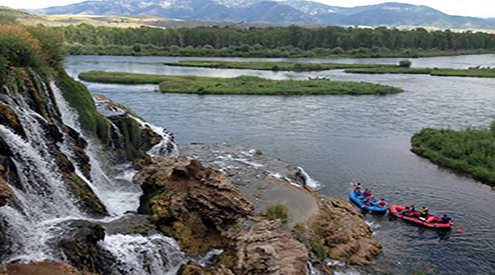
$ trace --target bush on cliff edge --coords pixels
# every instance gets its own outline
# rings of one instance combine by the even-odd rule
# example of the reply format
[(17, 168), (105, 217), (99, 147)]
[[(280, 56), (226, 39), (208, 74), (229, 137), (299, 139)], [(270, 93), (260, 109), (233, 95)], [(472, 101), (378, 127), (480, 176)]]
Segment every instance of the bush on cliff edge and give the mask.
[[(62, 38), (59, 32), (41, 25), (33, 26), (26, 26), (10, 22), (0, 21), (0, 85), (4, 85), (8, 77), (26, 69), (32, 69), (46, 80), (51, 76), (55, 76), (56, 81), (65, 98), (73, 108), (77, 110), (80, 116), (80, 122), (82, 127), (91, 134), (99, 139), (106, 144), (109, 140), (109, 133), (110, 125), (106, 118), (98, 114), (92, 96), (84, 85), (73, 80), (63, 69), (61, 65), (64, 55), (62, 48)], [(23, 83), (22, 78), (19, 83)]]

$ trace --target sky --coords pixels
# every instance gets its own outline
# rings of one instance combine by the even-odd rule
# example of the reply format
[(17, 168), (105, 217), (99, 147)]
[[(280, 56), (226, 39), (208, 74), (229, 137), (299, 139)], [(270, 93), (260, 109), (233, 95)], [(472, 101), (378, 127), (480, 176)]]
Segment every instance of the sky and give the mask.
[[(344, 7), (352, 7), (366, 5), (372, 5), (387, 2), (396, 2), (427, 6), (436, 9), (449, 15), (472, 16), (486, 18), (491, 17), (495, 18), (495, 1), (491, 0), (394, 0), (348, 0), (344, 1), (340, 0), (311, 0), (314, 1), (333, 6)], [(27, 9), (44, 8), (54, 6), (62, 6), (82, 2), (84, 0), (0, 0), (0, 6), (6, 6), (19, 9)]]

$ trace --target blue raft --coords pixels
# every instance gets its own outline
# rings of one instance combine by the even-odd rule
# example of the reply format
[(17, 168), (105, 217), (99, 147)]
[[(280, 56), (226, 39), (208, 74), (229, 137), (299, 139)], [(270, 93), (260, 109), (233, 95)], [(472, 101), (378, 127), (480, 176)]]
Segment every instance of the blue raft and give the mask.
[(371, 202), (372, 201), (370, 205), (363, 206), (364, 204), (365, 203), (361, 200), (365, 197), (361, 196), (357, 196), (355, 191), (352, 191), (349, 196), (351, 200), (364, 210), (375, 212), (382, 212), (386, 211), (388, 207), (386, 203), (385, 206), (381, 207), (377, 205), (379, 201), (377, 199), (373, 198), (372, 198)]

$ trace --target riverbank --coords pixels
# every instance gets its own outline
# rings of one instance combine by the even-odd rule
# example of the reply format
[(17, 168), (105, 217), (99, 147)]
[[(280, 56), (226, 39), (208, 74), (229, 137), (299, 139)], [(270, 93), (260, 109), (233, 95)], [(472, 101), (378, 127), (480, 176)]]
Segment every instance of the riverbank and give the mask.
[(472, 68), (461, 70), (457, 69), (421, 68), (381, 68), (359, 69), (346, 69), (345, 72), (348, 73), (375, 74), (426, 74), (434, 76), (447, 76), (470, 77), (487, 77), (491, 78), (495, 77), (495, 69), (491, 69), (490, 67), (484, 68), (476, 68)]
[(342, 69), (365, 68), (395, 68), (398, 67), (394, 65), (378, 64), (349, 64), (327, 63), (309, 63), (287, 62), (282, 61), (278, 62), (269, 62), (251, 61), (247, 62), (233, 61), (219, 61), (197, 60), (182, 60), (177, 62), (167, 62), (163, 65), (173, 66), (196, 67), (212, 68), (235, 69), (267, 70), (278, 71), (316, 71), (327, 70)]
[(159, 90), (163, 93), (181, 93), (204, 94), (227, 94), (272, 95), (315, 95), (346, 94), (353, 95), (376, 94), (382, 95), (403, 92), (402, 89), (384, 85), (370, 83), (360, 82), (321, 80), (274, 80), (266, 79), (254, 76), (241, 76), (233, 78), (219, 78), (188, 76), (176, 76), (141, 74), (115, 72), (93, 71), (79, 73), (79, 78), (83, 81), (104, 83), (127, 84), (159, 84)]

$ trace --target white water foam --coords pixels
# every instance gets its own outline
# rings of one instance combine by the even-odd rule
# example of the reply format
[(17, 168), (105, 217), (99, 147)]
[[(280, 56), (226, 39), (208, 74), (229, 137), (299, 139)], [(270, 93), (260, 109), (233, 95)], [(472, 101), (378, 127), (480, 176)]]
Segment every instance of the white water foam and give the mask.
[(117, 234), (106, 236), (104, 240), (99, 242), (99, 246), (109, 252), (114, 258), (113, 263), (110, 263), (114, 274), (134, 274), (138, 275), (145, 274), (158, 274), (169, 275), (176, 274), (182, 265), (187, 263), (188, 260), (184, 252), (180, 251), (179, 245), (177, 241), (171, 238), (161, 235), (144, 236), (138, 235), (128, 235)]
[(162, 139), (159, 144), (157, 144), (150, 149), (147, 153), (148, 155), (155, 156), (177, 157), (179, 154), (178, 148), (177, 148), (176, 144), (171, 141), (171, 136), (164, 128), (160, 127), (147, 123), (136, 117), (129, 115), (133, 119), (140, 124), (141, 128), (148, 128), (152, 130), (156, 133), (162, 136)]
[[(64, 124), (72, 128), (82, 135), (88, 143), (86, 152), (90, 159), (91, 171), (91, 181), (84, 176), (80, 168), (76, 166), (76, 174), (83, 179), (90, 187), (104, 205), (108, 212), (112, 215), (119, 216), (128, 211), (136, 211), (139, 205), (139, 198), (142, 194), (140, 187), (132, 183), (132, 181), (124, 181), (120, 184), (116, 185), (115, 180), (104, 171), (102, 167), (109, 166), (104, 159), (102, 160), (99, 158), (106, 155), (95, 140), (85, 134), (79, 122), (79, 116), (63, 97), (61, 92), (57, 86), (52, 83), (51, 87), (60, 110)], [(75, 163), (75, 157), (70, 149), (66, 148), (62, 148), (64, 153)], [(131, 168), (129, 166), (120, 171), (127, 173)], [(120, 170), (112, 168), (112, 173)]]

